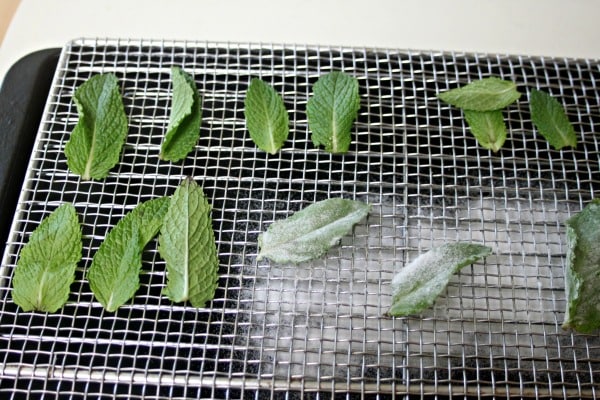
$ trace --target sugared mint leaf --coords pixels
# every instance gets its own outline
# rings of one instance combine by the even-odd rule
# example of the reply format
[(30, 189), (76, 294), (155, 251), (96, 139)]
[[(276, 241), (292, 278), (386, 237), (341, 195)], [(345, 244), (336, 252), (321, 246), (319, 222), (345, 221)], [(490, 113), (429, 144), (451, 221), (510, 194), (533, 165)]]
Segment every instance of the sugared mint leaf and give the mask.
[(75, 208), (70, 204), (63, 204), (41, 222), (31, 235), (27, 244), (22, 248), (12, 282), (13, 286), (12, 297), (15, 303), (25, 311), (35, 310), (49, 312), (55, 312), (65, 304), (69, 296), (70, 286), (75, 278), (75, 269), (82, 256), (82, 238), (81, 229)]
[(87, 275), (90, 286), (96, 298), (107, 310), (112, 312), (132, 298), (139, 287), (139, 275), (142, 263), (141, 257), (143, 249), (157, 234), (162, 224), (169, 205), (169, 198), (164, 197), (147, 201), (140, 204), (122, 218), (108, 234), (100, 246), (93, 259)]
[(458, 242), (445, 244), (434, 248), (420, 255), (413, 261), (402, 269), (394, 277), (391, 282), (392, 290), (392, 304), (388, 312), (390, 316), (404, 316), (417, 313), (432, 305), (437, 298), (447, 285), (452, 275), (465, 266), (491, 254), (492, 248), (475, 244)]
[(118, 162), (127, 135), (128, 123), (118, 85), (118, 80), (114, 74), (108, 73), (93, 76), (84, 83), (75, 91), (74, 99), (79, 115), (79, 119), (65, 147), (65, 152), (69, 169), (80, 176), (85, 180), (105, 178), (109, 172)]
[(571, 329), (583, 333), (590, 333), (600, 327), (600, 292), (598, 288), (600, 284), (600, 248), (598, 244), (600, 240), (600, 199), (593, 199), (583, 210), (566, 221), (567, 251), (567, 258), (565, 272), (565, 290), (567, 301), (563, 325), (563, 329)]
[(166, 215), (160, 231), (159, 242), (159, 252), (166, 262), (167, 272), (167, 285), (164, 292), (171, 301), (178, 302), (189, 301), (195, 307), (203, 307), (206, 302), (214, 298), (218, 280), (218, 261), (216, 244), (212, 225), (211, 208), (201, 188), (192, 179), (185, 179), (173, 195)]
[(160, 158), (164, 160), (176, 162), (182, 160), (191, 152), (198, 141), (200, 133), (200, 127), (202, 119), (202, 109), (201, 98), (196, 87), (193, 77), (178, 67), (172, 67), (171, 72), (173, 89), (172, 90), (172, 98), (170, 119), (166, 134), (162, 144)]
[(539, 132), (554, 148), (558, 150), (566, 146), (577, 147), (577, 136), (562, 106), (557, 100), (547, 93), (539, 90), (534, 89), (531, 93), (530, 98), (530, 109), (532, 121), (537, 128)]
[(454, 106), (465, 110), (482, 111), (490, 111), (499, 110), (511, 104), (520, 98), (520, 94), (517, 90), (514, 82), (504, 80), (494, 77), (490, 77), (474, 81), (464, 86), (441, 93), (437, 96), (443, 101)]
[(497, 152), (503, 145), (507, 136), (507, 130), (504, 121), (502, 111), (498, 110), (494, 111), (480, 111), (464, 110), (465, 118), (470, 128), (471, 132), (481, 146), (494, 152)]
[(358, 86), (358, 82), (355, 78), (338, 71), (334, 71), (320, 77), (314, 85), (313, 90), (313, 95), (307, 102), (307, 112), (309, 127), (312, 132), (311, 138), (315, 147), (323, 146), (327, 152), (338, 154), (346, 153), (351, 143), (351, 129), (360, 107), (360, 100)]
[(370, 210), (370, 205), (359, 201), (337, 198), (333, 198), (315, 203), (296, 213), (286, 219), (277, 221), (270, 225), (266, 232), (260, 234), (258, 240), (259, 252), (257, 260), (267, 258), (278, 263), (297, 263), (310, 260), (322, 256), (344, 236), (349, 233), (354, 225), (367, 216)]
[(287, 139), (289, 132), (289, 121), (287, 112), (282, 99), (271, 86), (259, 79), (253, 78), (250, 84), (245, 100), (245, 115), (247, 127), (251, 137), (257, 147), (266, 152), (274, 154), (279, 150)]

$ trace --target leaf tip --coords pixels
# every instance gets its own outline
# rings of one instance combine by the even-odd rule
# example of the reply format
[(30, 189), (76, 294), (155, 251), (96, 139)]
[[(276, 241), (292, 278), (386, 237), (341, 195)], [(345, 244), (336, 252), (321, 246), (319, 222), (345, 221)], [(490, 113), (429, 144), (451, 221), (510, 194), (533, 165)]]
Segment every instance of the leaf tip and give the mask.
[(447, 102), (446, 100), (448, 95), (448, 91), (444, 91), (437, 94), (437, 98), (442, 101)]
[(569, 140), (569, 143), (567, 143), (567, 146), (572, 148), (574, 149), (576, 148), (578, 144), (578, 141), (575, 135), (574, 137)]

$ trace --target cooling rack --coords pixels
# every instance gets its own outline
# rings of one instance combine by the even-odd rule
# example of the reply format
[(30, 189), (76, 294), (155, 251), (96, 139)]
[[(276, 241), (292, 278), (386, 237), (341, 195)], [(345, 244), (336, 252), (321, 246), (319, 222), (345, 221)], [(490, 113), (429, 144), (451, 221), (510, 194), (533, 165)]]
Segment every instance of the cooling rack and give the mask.
[[(598, 141), (600, 72), (597, 61), (519, 56), (292, 45), (118, 39), (78, 39), (64, 46), (31, 157), (0, 271), (0, 395), (8, 399), (39, 397), (152, 399), (156, 398), (388, 398), (429, 395), (444, 398), (597, 398), (600, 379), (600, 339), (598, 334), (582, 335), (561, 329), (564, 307), (565, 220), (583, 208), (600, 190), (600, 154)], [(106, 312), (94, 299), (84, 274), (108, 230), (128, 211), (144, 200), (172, 194), (183, 178), (195, 178), (210, 200), (219, 257), (219, 284), (215, 298), (203, 308), (171, 303), (162, 293), (166, 269), (153, 241), (144, 252), (141, 286), (135, 297), (115, 313)], [(84, 235), (84, 254), (67, 304), (56, 313), (23, 312), (11, 300), (11, 278), (21, 249), (41, 220), (65, 201), (74, 204), (79, 214)], [(104, 181), (84, 182), (68, 171), (63, 148), (78, 119), (72, 92), (89, 77), (105, 71), (118, 75), (130, 128), (121, 160)], [(280, 265), (256, 260), (258, 234), (272, 223), (316, 201), (335, 196), (370, 202), (372, 213), (322, 259), (298, 265)], [(431, 308), (411, 317), (391, 318), (385, 315), (391, 300), (390, 281), (396, 272), (431, 246), (460, 239), (492, 246), (495, 254), (460, 271)], [(340, 69), (359, 80), (361, 105), (349, 153), (334, 156), (312, 146), (305, 110), (312, 86), (321, 74)], [(496, 153), (481, 148), (471, 135), (460, 110), (437, 101), (437, 93), (491, 75), (515, 81), (523, 98), (503, 111), (509, 134), (503, 149)], [(160, 161), (160, 145), (168, 123), (171, 93), (170, 67), (176, 64), (194, 76), (204, 105), (199, 144), (182, 163)], [(281, 93), (290, 117), (290, 137), (278, 154), (270, 155), (258, 150), (246, 132), (242, 103), (252, 77), (263, 79)], [(532, 88), (542, 88), (564, 105), (580, 139), (576, 149), (553, 150), (532, 126), (527, 101)]]

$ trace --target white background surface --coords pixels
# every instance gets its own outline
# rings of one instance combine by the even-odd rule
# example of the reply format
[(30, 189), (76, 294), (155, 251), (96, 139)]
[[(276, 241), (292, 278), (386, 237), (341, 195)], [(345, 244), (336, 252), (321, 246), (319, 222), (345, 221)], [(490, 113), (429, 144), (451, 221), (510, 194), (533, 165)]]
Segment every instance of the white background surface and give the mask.
[(203, 40), (218, 41), (338, 45), (407, 49), (482, 52), (600, 59), (600, 0), (415, 0), (411, 1), (389, 0), (194, 0), (89, 0), (22, 0), (0, 48), (0, 79), (19, 58), (36, 50), (52, 47), (61, 47), (72, 38), (89, 37)]

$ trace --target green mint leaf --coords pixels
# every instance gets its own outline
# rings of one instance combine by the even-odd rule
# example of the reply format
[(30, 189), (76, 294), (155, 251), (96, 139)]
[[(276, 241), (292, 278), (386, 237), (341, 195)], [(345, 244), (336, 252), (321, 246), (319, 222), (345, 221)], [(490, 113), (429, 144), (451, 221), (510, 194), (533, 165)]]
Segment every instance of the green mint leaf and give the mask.
[(562, 327), (566, 329), (571, 329), (583, 333), (590, 333), (600, 327), (600, 292), (598, 288), (600, 284), (600, 248), (598, 244), (600, 240), (600, 199), (594, 199), (581, 211), (566, 221), (567, 249), (567, 259), (565, 271), (565, 292), (567, 300), (566, 310)]
[(396, 274), (392, 281), (392, 304), (387, 314), (393, 316), (404, 316), (417, 313), (431, 306), (447, 285), (452, 275), (459, 271), (463, 267), (491, 254), (492, 248), (475, 244), (458, 242), (445, 244), (434, 248), (422, 254)]
[(577, 147), (577, 137), (573, 127), (570, 122), (563, 107), (557, 100), (547, 93), (539, 90), (534, 89), (531, 93), (530, 98), (530, 109), (532, 121), (537, 128), (539, 132), (554, 148), (558, 150), (566, 146)]
[(282, 99), (276, 91), (271, 86), (259, 79), (254, 78), (251, 81), (245, 100), (245, 117), (248, 130), (252, 139), (259, 149), (269, 153), (274, 154), (281, 148), (288, 137), (289, 131), (289, 123), (288, 114)]
[(41, 222), (39, 226), (33, 231), (27, 244), (22, 248), (16, 268), (14, 272), (12, 297), (15, 303), (26, 311), (35, 310), (49, 312), (55, 312), (65, 304), (70, 292), (70, 286), (75, 278), (75, 269), (82, 256), (82, 236), (81, 229), (75, 208), (70, 204), (63, 204)]
[(100, 246), (93, 259), (87, 275), (90, 286), (97, 300), (103, 305), (105, 309), (112, 312), (132, 298), (139, 287), (139, 275), (142, 264), (141, 258), (144, 247), (157, 235), (169, 206), (169, 198), (163, 197), (144, 202), (125, 215), (108, 234)]
[(118, 85), (118, 80), (114, 74), (109, 73), (92, 76), (75, 91), (74, 99), (79, 115), (79, 119), (65, 147), (68, 167), (85, 180), (105, 178), (109, 172), (119, 161), (121, 152), (127, 136), (128, 123)]
[(520, 94), (517, 90), (514, 82), (504, 80), (494, 77), (490, 77), (474, 81), (462, 87), (450, 90), (439, 94), (438, 98), (445, 102), (461, 109), (477, 111), (490, 111), (499, 110), (511, 104), (520, 98)]
[(481, 146), (494, 152), (497, 152), (503, 145), (507, 136), (507, 130), (504, 121), (503, 115), (500, 110), (480, 112), (480, 111), (464, 110), (465, 118), (471, 130), (471, 132)]
[(200, 133), (200, 127), (202, 119), (202, 109), (201, 98), (196, 87), (193, 77), (178, 67), (173, 67), (171, 71), (173, 86), (171, 111), (169, 124), (165, 137), (161, 146), (161, 159), (174, 162), (182, 160), (191, 152), (198, 141)]
[(332, 246), (336, 245), (343, 236), (349, 234), (354, 225), (367, 216), (371, 208), (368, 204), (358, 201), (336, 198), (316, 202), (283, 220), (277, 221), (270, 225), (266, 232), (260, 234), (258, 240), (259, 252), (257, 260), (267, 258), (278, 263), (297, 263), (317, 258), (325, 254)]
[(189, 301), (195, 307), (203, 307), (207, 301), (213, 299), (218, 284), (218, 261), (216, 244), (212, 226), (211, 214), (211, 208), (201, 188), (192, 179), (186, 179), (177, 189), (171, 199), (170, 205), (160, 231), (159, 242), (159, 252), (166, 262), (168, 282), (164, 292), (171, 301), (178, 302)]
[(351, 143), (351, 129), (360, 107), (360, 102), (358, 82), (355, 78), (338, 71), (334, 71), (319, 78), (313, 88), (313, 95), (307, 102), (307, 112), (309, 127), (312, 132), (311, 138), (315, 147), (324, 146), (327, 152), (338, 154), (346, 153)]

